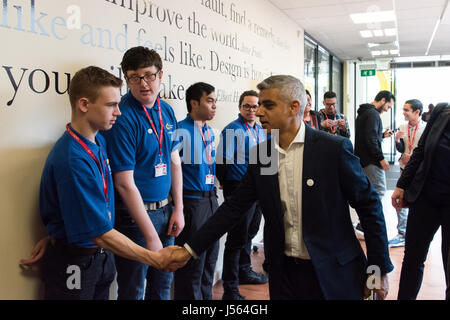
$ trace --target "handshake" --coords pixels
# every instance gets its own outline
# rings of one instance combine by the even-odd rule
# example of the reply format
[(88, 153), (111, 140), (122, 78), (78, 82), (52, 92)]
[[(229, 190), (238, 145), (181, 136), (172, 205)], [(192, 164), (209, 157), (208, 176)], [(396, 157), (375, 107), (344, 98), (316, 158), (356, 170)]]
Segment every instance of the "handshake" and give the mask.
[(192, 256), (184, 247), (174, 246), (169, 246), (164, 248), (157, 252), (156, 265), (155, 267), (160, 270), (167, 272), (173, 272), (182, 267), (187, 263)]

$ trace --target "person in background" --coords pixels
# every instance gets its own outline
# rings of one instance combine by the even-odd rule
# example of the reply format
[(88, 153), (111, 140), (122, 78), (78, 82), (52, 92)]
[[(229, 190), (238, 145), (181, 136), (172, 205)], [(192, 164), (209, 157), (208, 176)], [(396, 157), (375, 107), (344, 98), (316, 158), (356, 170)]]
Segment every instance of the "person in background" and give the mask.
[[(444, 270), (448, 270), (448, 258), (450, 242), (450, 168), (448, 159), (450, 159), (450, 107), (448, 103), (438, 103), (433, 111), (419, 142), (398, 181), (392, 197), (392, 205), (398, 210), (408, 205), (409, 211), (406, 233), (404, 257), (401, 272), (398, 295), (398, 300), (412, 300), (416, 299), (420, 289), (423, 277), (424, 265), (430, 244), (437, 230), (441, 227), (442, 233), (442, 255)], [(446, 271), (447, 294), (446, 299), (450, 300), (448, 285), (449, 281), (449, 275)]]
[(320, 129), (320, 121), (319, 116), (317, 112), (313, 110), (311, 110), (312, 104), (312, 100), (310, 92), (307, 90), (305, 90), (306, 94), (307, 102), (305, 109), (303, 120), (305, 124), (309, 125), (312, 128), (316, 129)]
[(350, 139), (350, 130), (348, 122), (346, 116), (340, 113), (336, 113), (337, 97), (335, 92), (329, 91), (324, 94), (323, 106), (324, 104), (325, 108), (320, 110), (319, 114), (319, 119), (320, 129), (331, 134), (345, 137)]
[[(259, 108), (258, 101), (258, 93), (253, 90), (242, 92), (239, 101), (239, 113), (238, 118), (230, 123), (223, 129), (218, 150), (218, 157), (221, 161), (217, 165), (217, 177), (223, 188), (225, 200), (230, 198), (239, 185), (248, 167), (250, 149), (267, 139), (260, 125), (256, 123), (256, 114)], [(252, 270), (250, 257), (252, 240), (259, 230), (262, 214), (259, 203), (255, 202), (249, 209), (249, 213), (244, 215), (232, 230), (228, 231), (224, 253), (222, 278), (224, 291), (222, 300), (242, 300), (246, 299), (239, 293), (239, 284), (263, 284), (268, 282), (266, 275), (256, 273)]]
[[(390, 170), (389, 162), (384, 158), (382, 147), (382, 142), (383, 138), (389, 138), (395, 133), (391, 130), (387, 130), (383, 132), (383, 128), (381, 114), (388, 111), (393, 105), (395, 101), (395, 97), (391, 92), (383, 90), (378, 93), (372, 103), (360, 105), (355, 123), (355, 155), (360, 158), (361, 165), (367, 177), (377, 192), (381, 200), (386, 192), (386, 176), (385, 172)], [(365, 234), (359, 222), (355, 228), (361, 234)]]
[[(190, 86), (186, 91), (186, 102), (188, 114), (184, 120), (178, 122), (177, 137), (177, 144), (182, 162), (183, 182), (183, 199), (185, 227), (175, 241), (176, 244), (184, 244), (187, 238), (196, 233), (208, 218), (212, 216), (218, 207), (217, 192), (215, 186), (216, 163), (215, 158), (215, 138), (212, 128), (206, 123), (214, 118), (216, 111), (216, 97), (215, 88), (210, 84), (199, 82)], [(212, 300), (212, 290), (214, 278), (214, 272), (219, 250), (219, 242), (217, 241), (208, 248), (198, 259), (189, 261), (186, 266), (176, 271), (174, 277), (174, 300)]]
[[(403, 114), (407, 123), (401, 125), (395, 137), (396, 148), (401, 154), (399, 161), (401, 173), (403, 171), (411, 156), (413, 151), (417, 146), (424, 129), (425, 129), (425, 123), (421, 121), (420, 117), (422, 113), (423, 107), (422, 103), (418, 99), (413, 99), (405, 102), (403, 109)], [(397, 225), (398, 235), (389, 241), (389, 247), (399, 247), (404, 246), (405, 242), (406, 225), (408, 213), (408, 208), (403, 208), (397, 212), (398, 221)]]

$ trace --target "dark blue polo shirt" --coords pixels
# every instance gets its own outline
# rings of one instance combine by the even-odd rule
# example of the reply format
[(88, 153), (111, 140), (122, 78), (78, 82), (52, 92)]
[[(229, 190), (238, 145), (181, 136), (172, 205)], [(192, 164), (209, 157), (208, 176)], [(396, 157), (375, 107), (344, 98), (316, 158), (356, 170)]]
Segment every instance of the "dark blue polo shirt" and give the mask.
[[(129, 92), (123, 96), (119, 105), (122, 115), (117, 120), (113, 128), (103, 133), (108, 143), (108, 152), (110, 159), (111, 168), (113, 172), (134, 170), (134, 177), (135, 183), (145, 203), (160, 201), (167, 198), (171, 187), (171, 174), (170, 170), (171, 158), (171, 153), (175, 145), (174, 141), (177, 122), (172, 108), (165, 102), (160, 99), (164, 130), (162, 149), (162, 161), (167, 167), (167, 174), (164, 176), (155, 177), (155, 167), (160, 163), (159, 148), (159, 143), (145, 112), (141, 104)], [(159, 136), (160, 133), (160, 127), (158, 102), (156, 100), (154, 106), (146, 109), (153, 122)]]
[[(183, 180), (183, 189), (198, 191), (209, 191), (214, 189), (214, 184), (206, 184), (206, 177), (208, 174), (215, 175), (215, 137), (212, 128), (205, 123), (201, 127), (201, 131), (198, 126), (188, 113), (186, 118), (178, 123), (177, 134), (178, 148), (182, 162)], [(211, 149), (211, 163), (209, 164), (208, 155)], [(204, 141), (200, 132), (203, 133)]]
[(102, 176), (96, 163), (82, 146), (66, 131), (56, 143), (49, 154), (44, 167), (40, 187), (40, 215), (49, 235), (56, 239), (65, 241), (80, 246), (94, 246), (90, 239), (112, 230), (114, 223), (114, 195), (112, 177), (107, 158), (106, 142), (100, 133), (96, 137), (97, 145), (88, 140), (72, 129), (91, 150), (100, 162), (104, 175), (108, 181), (108, 202), (106, 202), (103, 186)]
[(253, 127), (247, 127), (240, 113), (237, 119), (226, 126), (221, 133), (221, 138), (217, 152), (217, 160), (220, 156), (220, 163), (227, 164), (225, 180), (232, 181), (241, 181), (246, 172), (249, 161), (249, 152), (251, 148), (262, 141), (266, 140), (266, 136), (263, 131), (262, 127), (256, 123)]

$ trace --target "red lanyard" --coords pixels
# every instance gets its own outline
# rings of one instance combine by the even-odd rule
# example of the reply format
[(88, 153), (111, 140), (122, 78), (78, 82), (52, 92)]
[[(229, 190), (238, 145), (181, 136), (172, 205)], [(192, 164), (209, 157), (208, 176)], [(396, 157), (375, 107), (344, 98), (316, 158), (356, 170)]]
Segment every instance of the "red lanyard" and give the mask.
[(409, 124), (408, 127), (408, 132), (409, 152), (411, 155), (411, 151), (414, 143), (415, 137), (418, 127), (419, 123), (418, 123), (415, 128), (413, 136), (411, 141), (411, 137), (410, 134), (411, 130), (409, 128)]
[[(310, 113), (310, 116), (311, 120), (310, 120), (312, 123), (312, 127), (315, 129), (317, 129), (316, 118), (314, 114)], [(304, 123), (307, 124), (307, 122), (308, 121), (304, 120)]]
[[(108, 204), (108, 175), (105, 176), (102, 169), (100, 162), (96, 156), (86, 144), (71, 130), (69, 124), (66, 124), (66, 129), (71, 136), (82, 146), (96, 163), (99, 170), (101, 174), (102, 178), (104, 195), (107, 202)], [(104, 164), (105, 172), (107, 171), (106, 168), (107, 168), (106, 163), (106, 158), (103, 152), (103, 150), (101, 146), (100, 145), (100, 149), (103, 155)]]
[(164, 130), (163, 121), (160, 103), (159, 97), (157, 97), (158, 106), (159, 110), (160, 130), (159, 136), (157, 132), (154, 124), (148, 113), (147, 109), (143, 104), (142, 106), (146, 114), (152, 128), (153, 132), (154, 132), (156, 137), (159, 144), (159, 154), (161, 158), (162, 156), (162, 146)]
[[(331, 132), (334, 134), (336, 131), (336, 126), (332, 126), (331, 128)], [(325, 115), (327, 120), (328, 120), (328, 117), (326, 113), (324, 112)], [(334, 119), (336, 119), (336, 117), (334, 114)]]
[(255, 138), (247, 123), (246, 122), (244, 123), (252, 138), (256, 145), (257, 143), (258, 145), (259, 139), (259, 132), (257, 127), (255, 124), (256, 135), (257, 133), (257, 137), (255, 140)]
[[(208, 136), (209, 145), (208, 160), (208, 166), (210, 174), (211, 172), (211, 165), (212, 159), (211, 161), (212, 155), (212, 148), (211, 146), (212, 142), (210, 137), (209, 128), (207, 124), (206, 125)], [(200, 123), (197, 123), (202, 139), (205, 146), (205, 150), (207, 150), (207, 143), (202, 131), (202, 127), (201, 127)]]

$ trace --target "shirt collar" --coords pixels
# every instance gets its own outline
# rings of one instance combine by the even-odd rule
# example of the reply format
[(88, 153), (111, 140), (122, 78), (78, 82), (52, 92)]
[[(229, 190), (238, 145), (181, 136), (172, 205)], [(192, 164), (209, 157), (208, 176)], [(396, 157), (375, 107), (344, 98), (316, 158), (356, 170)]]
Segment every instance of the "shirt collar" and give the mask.
[(290, 144), (286, 151), (281, 148), (276, 140), (274, 140), (274, 144), (276, 149), (281, 153), (286, 154), (286, 153), (291, 147), (294, 143), (304, 144), (305, 140), (305, 125), (302, 120), (301, 124), (300, 122), (300, 127), (297, 133), (297, 134), (293, 140)]

